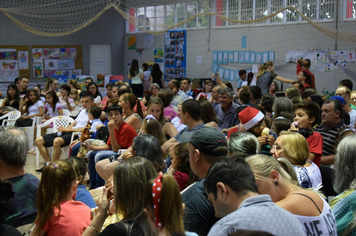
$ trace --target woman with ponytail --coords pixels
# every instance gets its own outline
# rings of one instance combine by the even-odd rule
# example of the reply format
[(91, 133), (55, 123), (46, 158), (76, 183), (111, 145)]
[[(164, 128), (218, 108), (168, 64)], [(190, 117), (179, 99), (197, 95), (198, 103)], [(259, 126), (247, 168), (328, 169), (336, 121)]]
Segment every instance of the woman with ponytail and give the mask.
[(90, 223), (90, 208), (82, 202), (76, 201), (73, 200), (78, 186), (76, 173), (74, 168), (70, 162), (66, 160), (61, 160), (56, 163), (52, 163), (46, 166), (43, 171), (37, 194), (36, 204), (37, 206), (37, 217), (35, 221), (35, 227), (32, 236), (39, 236), (46, 235), (51, 236), (61, 236), (65, 235), (80, 236)]
[[(140, 131), (142, 123), (142, 118), (143, 116), (141, 104), (134, 94), (130, 93), (125, 93), (120, 96), (118, 104), (122, 107), (123, 112), (123, 116), (124, 122), (131, 125), (138, 132)], [(134, 108), (136, 104), (137, 106), (137, 113), (135, 113)]]
[(267, 62), (261, 65), (260, 68), (260, 69), (257, 75), (257, 86), (259, 86), (260, 87), (262, 91), (262, 95), (267, 94), (269, 90), (269, 88), (273, 80), (275, 79), (282, 82), (287, 83), (293, 83), (294, 81), (289, 79), (278, 76), (275, 72), (274, 74), (274, 65), (272, 61), (267, 61)]

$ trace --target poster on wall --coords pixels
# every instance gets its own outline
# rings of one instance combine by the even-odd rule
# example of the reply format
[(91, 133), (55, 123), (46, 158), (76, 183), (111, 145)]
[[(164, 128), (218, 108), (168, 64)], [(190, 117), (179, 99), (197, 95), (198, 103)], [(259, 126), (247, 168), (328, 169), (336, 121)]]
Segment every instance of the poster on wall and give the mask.
[(181, 79), (186, 77), (186, 30), (172, 30), (165, 33), (165, 76), (164, 74), (165, 81), (169, 81), (173, 79)]
[(154, 53), (154, 62), (161, 63), (159, 62), (163, 62), (164, 58), (164, 53), (163, 48), (155, 48)]
[(28, 51), (19, 51), (18, 54), (18, 69), (21, 70), (28, 70), (29, 68), (29, 55)]
[(136, 36), (129, 36), (128, 39), (128, 49), (131, 50), (135, 50), (136, 48)]
[(145, 48), (148, 49), (154, 49), (154, 36), (152, 35), (148, 35), (146, 36), (145, 37)]
[(44, 77), (43, 63), (36, 63), (34, 64), (33, 65), (33, 77), (35, 78), (39, 78)]

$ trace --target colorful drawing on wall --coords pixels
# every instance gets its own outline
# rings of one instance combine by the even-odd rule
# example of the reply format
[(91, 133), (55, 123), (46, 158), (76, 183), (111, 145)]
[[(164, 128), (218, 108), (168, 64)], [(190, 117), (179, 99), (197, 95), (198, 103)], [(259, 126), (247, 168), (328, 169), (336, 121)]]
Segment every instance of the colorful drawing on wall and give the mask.
[(82, 70), (80, 69), (75, 69), (77, 70), (73, 70), (72, 76), (75, 75), (82, 75)]
[(42, 53), (43, 51), (43, 59), (59, 59), (59, 48), (43, 48)]
[(334, 65), (331, 63), (318, 63), (317, 66), (317, 71), (322, 72), (330, 72), (334, 70)]
[(72, 70), (61, 70), (61, 75), (65, 75), (69, 78), (73, 77), (72, 76)]
[(103, 87), (104, 86), (105, 74), (97, 74), (97, 86), (99, 86)]
[(331, 50), (330, 53), (330, 59), (334, 59), (332, 60), (338, 59), (338, 53), (340, 52)]
[(163, 62), (164, 58), (164, 52), (162, 48), (155, 48), (154, 53), (154, 62), (159, 62), (157, 63)]
[(0, 49), (0, 60), (16, 60), (16, 49)]
[(66, 75), (55, 75), (55, 74), (51, 76), (51, 78), (55, 78), (58, 82), (60, 84), (67, 84), (68, 80), (68, 76)]
[(128, 39), (128, 49), (131, 50), (135, 50), (136, 48), (136, 36), (129, 36)]
[(148, 49), (154, 49), (154, 36), (152, 35), (146, 35), (145, 38), (145, 48)]
[(76, 59), (77, 57), (76, 52), (76, 48), (60, 48), (60, 58), (63, 59)]
[(316, 54), (317, 56), (317, 62), (329, 62), (329, 57), (328, 53), (320, 50), (317, 50)]
[(42, 48), (33, 48), (32, 51), (32, 58), (34, 63), (38, 62), (41, 63), (43, 62), (43, 57)]
[(19, 51), (18, 54), (18, 69), (21, 70), (28, 70), (29, 68), (29, 55), (28, 51)]
[(55, 74), (56, 71), (52, 70), (53, 71), (44, 71), (44, 78), (51, 78), (52, 75)]
[(136, 51), (138, 61), (141, 62), (144, 60), (145, 60), (145, 49), (143, 48), (137, 48)]
[(33, 78), (42, 78), (44, 77), (43, 64), (41, 63), (36, 63), (34, 64), (33, 65)]
[(44, 60), (45, 66), (46, 67), (44, 67), (46, 71), (49, 70), (58, 70), (58, 60), (56, 59), (51, 59), (47, 60)]
[(58, 60), (58, 69), (61, 70), (66, 70), (75, 69), (75, 63), (74, 59), (66, 59), (62, 60)]
[(1, 65), (0, 70), (7, 71), (14, 71), (18, 70), (18, 61), (16, 60), (1, 60)]

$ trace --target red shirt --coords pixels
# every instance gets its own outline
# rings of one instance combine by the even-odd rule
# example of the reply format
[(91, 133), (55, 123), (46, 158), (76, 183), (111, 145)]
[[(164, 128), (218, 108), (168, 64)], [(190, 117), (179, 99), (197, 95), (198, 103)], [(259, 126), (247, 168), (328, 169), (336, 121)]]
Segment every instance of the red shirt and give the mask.
[(314, 162), (319, 168), (321, 159), (323, 146), (323, 139), (320, 133), (314, 131), (312, 135), (307, 138), (308, 145), (309, 147), (309, 151), (314, 154), (315, 154)]
[[(137, 135), (137, 133), (135, 129), (130, 125), (122, 121), (122, 123), (118, 129), (115, 128), (114, 130), (115, 136), (116, 142), (117, 140), (118, 145), (120, 145), (122, 149), (126, 149), (132, 145), (132, 141)], [(111, 135), (110, 135), (107, 142), (107, 145), (111, 146)]]
[(181, 191), (185, 189), (187, 184), (189, 180), (189, 174), (178, 171), (175, 171), (173, 175), (173, 176), (177, 182), (180, 190)]
[(308, 70), (303, 69), (301, 64), (299, 63), (297, 63), (296, 73), (297, 75), (302, 71), (304, 71), (311, 76), (312, 83), (311, 87), (315, 89), (315, 77), (313, 73), (312, 73)]

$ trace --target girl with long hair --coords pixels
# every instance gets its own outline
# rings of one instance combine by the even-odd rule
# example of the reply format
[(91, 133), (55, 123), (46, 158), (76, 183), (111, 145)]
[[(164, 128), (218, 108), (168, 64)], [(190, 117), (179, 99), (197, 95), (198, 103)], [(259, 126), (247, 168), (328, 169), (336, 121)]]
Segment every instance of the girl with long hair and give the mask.
[(151, 84), (155, 83), (159, 85), (160, 88), (163, 88), (164, 82), (163, 78), (163, 74), (160, 68), (159, 64), (155, 63), (152, 68), (150, 80), (151, 80)]
[[(1, 105), (0, 108), (6, 107), (8, 106), (18, 110), (19, 109), (20, 101), (20, 93), (16, 85), (14, 84), (10, 84), (7, 89), (7, 91), (6, 96)], [(9, 112), (4, 109), (0, 109), (0, 115), (2, 115), (7, 113)]]
[(45, 110), (44, 119), (47, 120), (51, 118), (56, 116), (63, 115), (63, 110), (61, 104), (59, 103), (59, 99), (54, 91), (50, 91), (46, 93), (46, 99)]
[(196, 98), (197, 101), (199, 101), (200, 97), (204, 97), (208, 100), (210, 99), (212, 92), (213, 83), (210, 79), (204, 81), (203, 92), (199, 93)]
[(272, 82), (269, 88), (269, 92), (268, 93), (272, 95), (275, 95), (275, 92), (279, 90), (279, 86), (278, 86), (277, 82), (273, 81)]
[(274, 74), (274, 65), (272, 61), (267, 61), (266, 63), (262, 64), (259, 71), (257, 75), (257, 83), (255, 84), (261, 88), (262, 94), (263, 95), (267, 93), (268, 93), (270, 85), (274, 79), (281, 81), (285, 83), (291, 83), (295, 81), (278, 76), (275, 72)]
[[(141, 104), (134, 94), (130, 93), (125, 93), (120, 96), (118, 104), (122, 107), (123, 112), (123, 116), (124, 122), (131, 125), (137, 132), (141, 129), (143, 113), (142, 112)], [(137, 105), (137, 114), (134, 110), (135, 105)]]
[(71, 163), (67, 160), (60, 160), (56, 163), (51, 163), (44, 168), (38, 190), (36, 202), (37, 210), (37, 217), (35, 221), (35, 227), (32, 236), (52, 235), (67, 235), (80, 236), (90, 223), (90, 208), (81, 202), (72, 200), (75, 194), (78, 186), (76, 173)]
[(43, 116), (44, 110), (44, 105), (39, 95), (36, 91), (32, 89), (33, 90), (29, 90), (24, 99), (21, 103), (20, 106), (20, 111), (22, 115), (16, 122), (15, 125), (17, 127), (22, 127), (31, 126), (33, 121), (33, 117)]
[(131, 84), (134, 96), (142, 98), (143, 96), (143, 83), (144, 77), (143, 72), (141, 68), (139, 68), (138, 61), (139, 60), (133, 59), (132, 61), (130, 71), (129, 69), (128, 79), (131, 80)]
[(305, 71), (301, 70), (297, 75), (297, 81), (302, 83), (303, 85), (304, 86), (302, 91), (303, 91), (307, 88), (311, 87), (313, 83), (311, 79), (311, 76)]

